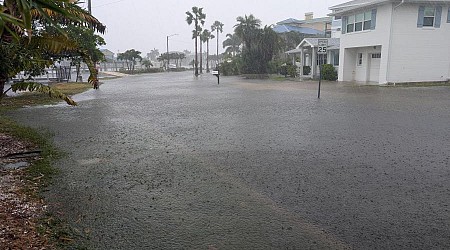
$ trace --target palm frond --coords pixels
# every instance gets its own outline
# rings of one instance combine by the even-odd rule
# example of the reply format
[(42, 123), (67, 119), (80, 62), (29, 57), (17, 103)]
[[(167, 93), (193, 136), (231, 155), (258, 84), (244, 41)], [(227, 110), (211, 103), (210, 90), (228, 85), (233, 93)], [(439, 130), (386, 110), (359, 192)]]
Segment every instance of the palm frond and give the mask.
[(20, 83), (15, 83), (11, 85), (12, 92), (23, 91), (38, 92), (48, 94), (50, 98), (55, 98), (64, 100), (68, 104), (73, 106), (77, 106), (77, 103), (72, 99), (66, 95), (59, 91), (53, 88), (39, 83), (31, 82), (18, 82)]

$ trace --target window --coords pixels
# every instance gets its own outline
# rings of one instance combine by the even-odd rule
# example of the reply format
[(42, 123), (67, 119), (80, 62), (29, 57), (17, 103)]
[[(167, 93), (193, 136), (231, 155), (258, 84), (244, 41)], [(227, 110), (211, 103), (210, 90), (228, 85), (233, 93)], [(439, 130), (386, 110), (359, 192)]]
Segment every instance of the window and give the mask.
[(347, 33), (363, 31), (364, 30), (370, 30), (375, 28), (374, 24), (375, 20), (376, 10), (372, 10), (374, 11), (370, 11), (354, 15), (348, 16), (346, 20), (346, 24), (345, 28)]
[(334, 66), (338, 66), (339, 64), (339, 51), (332, 51), (331, 56), (332, 54), (332, 59), (331, 59)]
[(371, 18), (372, 20), (372, 12), (365, 12), (364, 15), (364, 19), (363, 30), (370, 30), (372, 27)]
[(375, 53), (371, 55), (372, 60), (373, 59), (377, 58), (381, 58), (381, 53)]
[(362, 53), (358, 53), (357, 56), (357, 66), (362, 66), (363, 60), (363, 54)]
[(447, 19), (447, 23), (450, 23), (450, 6), (448, 9)]
[(434, 27), (435, 13), (435, 8), (433, 7), (425, 7), (424, 12), (423, 27)]
[(429, 27), (440, 28), (442, 16), (442, 6), (420, 6), (419, 8), (417, 26), (419, 28), (425, 27)]
[(349, 16), (348, 19), (347, 29), (347, 33), (349, 33), (354, 32), (354, 28), (355, 16)]

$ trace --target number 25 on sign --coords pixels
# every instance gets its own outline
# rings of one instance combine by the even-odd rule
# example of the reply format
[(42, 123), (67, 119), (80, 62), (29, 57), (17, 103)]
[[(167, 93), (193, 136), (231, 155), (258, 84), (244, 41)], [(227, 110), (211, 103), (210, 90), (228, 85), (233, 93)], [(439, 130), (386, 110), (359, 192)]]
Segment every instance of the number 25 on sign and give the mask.
[(328, 41), (327, 39), (319, 39), (318, 42), (318, 54), (325, 54), (327, 53)]

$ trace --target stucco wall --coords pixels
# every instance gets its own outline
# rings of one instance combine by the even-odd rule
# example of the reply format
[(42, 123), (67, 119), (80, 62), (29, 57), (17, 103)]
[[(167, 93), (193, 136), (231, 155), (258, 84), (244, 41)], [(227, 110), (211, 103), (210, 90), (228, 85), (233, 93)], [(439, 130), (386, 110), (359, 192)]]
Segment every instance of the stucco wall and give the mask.
[[(364, 49), (376, 46), (381, 46), (381, 52), (382, 56), (380, 65), (379, 80), (379, 84), (394, 82), (444, 81), (450, 79), (450, 23), (447, 23), (447, 18), (449, 5), (441, 5), (442, 9), (441, 24), (440, 28), (417, 28), (418, 10), (420, 4), (404, 4), (399, 6), (395, 6), (391, 4), (387, 4), (377, 7), (377, 21), (375, 30), (341, 34), (341, 55), (339, 73), (339, 81), (364, 81), (366, 72), (366, 68), (362, 67), (356, 67), (356, 61), (357, 53), (364, 53), (364, 57), (363, 61), (367, 62), (369, 50)], [(348, 13), (348, 15), (359, 13), (365, 10), (361, 10), (354, 13)], [(350, 56), (355, 58), (348, 58)]]
[(390, 59), (388, 71), (388, 82), (410, 82), (433, 81), (444, 81), (449, 78), (450, 58), (450, 25), (447, 21), (448, 5), (442, 5), (442, 11), (441, 24), (440, 28), (429, 27), (417, 28), (418, 10), (420, 5), (416, 4), (405, 4), (394, 10), (394, 17)]
[[(340, 56), (340, 65), (344, 65), (344, 67), (340, 67), (339, 72), (339, 81), (351, 81), (355, 80), (360, 81), (359, 77), (356, 80), (354, 76), (361, 75), (355, 71), (357, 52), (349, 49), (378, 46), (382, 48), (381, 54), (382, 52), (380, 75), (380, 82), (386, 82), (387, 64), (388, 60), (387, 56), (389, 52), (389, 43), (391, 20), (392, 4), (386, 4), (377, 7), (377, 13), (376, 28), (372, 30), (342, 34), (340, 41), (340, 54), (345, 56)], [(356, 14), (373, 9), (372, 7), (371, 9), (357, 11), (356, 13), (349, 13), (348, 15)], [(346, 60), (350, 60), (354, 62), (353, 64), (346, 62)], [(352, 56), (355, 58), (348, 58), (348, 56)]]

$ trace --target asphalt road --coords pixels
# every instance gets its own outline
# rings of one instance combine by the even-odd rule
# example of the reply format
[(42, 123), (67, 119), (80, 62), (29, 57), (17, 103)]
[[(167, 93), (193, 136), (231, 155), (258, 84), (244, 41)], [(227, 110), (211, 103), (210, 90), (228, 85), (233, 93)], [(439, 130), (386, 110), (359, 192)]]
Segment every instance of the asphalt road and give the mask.
[(55, 210), (64, 211), (63, 216), (84, 235), (87, 245), (93, 249), (409, 249), (450, 249), (450, 87), (402, 88), (345, 85), (333, 83), (323, 84), (321, 100), (317, 100), (317, 83), (244, 80), (239, 78), (221, 78), (221, 84), (217, 86), (215, 77), (206, 74), (196, 80), (190, 73), (150, 74), (106, 81), (98, 91), (90, 91), (74, 97), (81, 104), (77, 107), (62, 105), (25, 109), (12, 114), (17, 120), (37, 128), (45, 128), (54, 134), (55, 143), (69, 155), (56, 164), (62, 171), (46, 195)]

